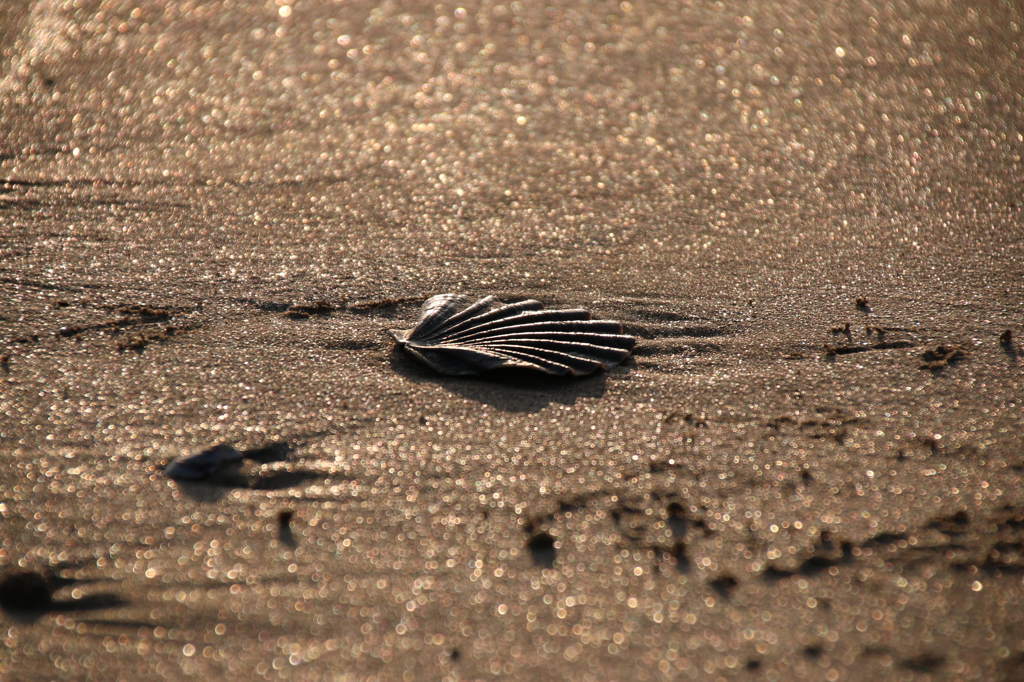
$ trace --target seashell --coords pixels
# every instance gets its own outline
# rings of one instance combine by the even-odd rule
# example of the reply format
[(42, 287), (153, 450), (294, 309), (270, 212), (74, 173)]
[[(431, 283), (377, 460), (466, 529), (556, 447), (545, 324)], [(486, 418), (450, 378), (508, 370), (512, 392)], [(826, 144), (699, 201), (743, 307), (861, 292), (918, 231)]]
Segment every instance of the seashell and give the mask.
[(191, 456), (172, 460), (164, 469), (164, 474), (175, 480), (184, 481), (201, 481), (213, 478), (225, 471), (240, 464), (245, 455), (226, 443), (213, 447)]
[(593, 320), (589, 312), (581, 309), (544, 311), (541, 303), (533, 299), (505, 305), (490, 295), (474, 303), (469, 297), (453, 294), (442, 294), (431, 297), (423, 304), (421, 316), (414, 328), (389, 332), (408, 353), (437, 371), (449, 375), (465, 376), (508, 367), (526, 368), (561, 376), (585, 376), (620, 363), (628, 357), (636, 342), (633, 337), (622, 334), (622, 327), (618, 322)]

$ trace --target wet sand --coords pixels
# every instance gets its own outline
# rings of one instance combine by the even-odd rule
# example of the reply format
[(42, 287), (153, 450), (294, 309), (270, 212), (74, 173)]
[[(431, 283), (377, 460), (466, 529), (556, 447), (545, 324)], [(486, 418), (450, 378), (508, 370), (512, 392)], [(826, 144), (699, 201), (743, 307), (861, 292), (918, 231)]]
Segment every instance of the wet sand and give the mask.
[[(1, 2), (0, 33), (0, 566), (45, 576), (52, 598), (5, 614), (0, 674), (4, 679), (581, 680), (1024, 680), (1024, 456), (1021, 406), (1024, 352), (1023, 12), (1011, 3), (713, 3), (465, 4), (329, 2)], [(589, 309), (640, 339), (632, 360), (584, 380), (443, 378), (398, 352), (385, 330), (412, 325), (425, 298), (444, 291)], [(225, 442), (244, 450), (277, 445), (287, 461), (251, 462), (213, 484), (176, 484), (161, 473), (167, 460)]]

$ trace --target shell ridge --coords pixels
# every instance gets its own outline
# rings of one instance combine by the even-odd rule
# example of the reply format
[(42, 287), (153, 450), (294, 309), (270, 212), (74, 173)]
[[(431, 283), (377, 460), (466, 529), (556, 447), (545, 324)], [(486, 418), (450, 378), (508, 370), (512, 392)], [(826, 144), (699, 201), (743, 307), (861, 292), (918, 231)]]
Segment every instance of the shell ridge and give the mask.
[(451, 344), (437, 345), (427, 344), (411, 343), (406, 346), (419, 352), (442, 353), (452, 351), (461, 353), (462, 352), (477, 353), (485, 355), (502, 355), (501, 346), (492, 346), (461, 344)]
[(541, 342), (526, 340), (518, 342), (511, 342), (484, 346), (490, 350), (510, 348), (530, 349), (539, 352), (557, 352), (569, 356), (585, 359), (613, 362), (617, 364), (630, 355), (628, 350), (618, 348), (598, 346), (590, 344), (572, 344), (561, 342)]
[(631, 338), (618, 333), (622, 330), (617, 323), (605, 323), (587, 322), (563, 323), (559, 322), (517, 325), (486, 330), (476, 333), (450, 337), (445, 341), (460, 342), (498, 338), (508, 336), (543, 335), (584, 336), (602, 336), (610, 339), (619, 338)]
[(574, 374), (586, 375), (606, 367), (605, 363), (595, 358), (566, 353), (555, 350), (540, 349), (529, 347), (517, 347), (513, 346), (504, 348), (506, 353), (522, 355), (532, 359), (541, 358), (571, 368)]
[(507, 358), (504, 354), (477, 348), (466, 348), (450, 347), (407, 347), (407, 350), (425, 364), (442, 373), (452, 375), (470, 375), (496, 368), (507, 364)]
[[(607, 323), (590, 320), (589, 315), (582, 317), (587, 311), (536, 311), (485, 322), (456, 330), (446, 331), (444, 339), (459, 338), (509, 327), (541, 325), (566, 325), (592, 323), (607, 324)], [(565, 312), (575, 313), (572, 315), (564, 315)]]
[(440, 327), (457, 314), (459, 309), (468, 304), (471, 300), (464, 296), (455, 294), (440, 294), (427, 299), (422, 306), (420, 318), (414, 327), (405, 331), (406, 339), (425, 336)]
[(453, 321), (457, 322), (445, 328), (445, 335), (451, 335), (470, 327), (494, 321), (505, 320), (518, 315), (525, 311), (538, 310), (543, 306), (540, 302), (533, 300), (528, 300), (511, 304), (503, 305), (480, 315), (462, 318)]
[(446, 316), (442, 322), (446, 325), (456, 324), (462, 320), (467, 318), (471, 318), (481, 311), (485, 311), (492, 308), (496, 303), (496, 299), (492, 296), (488, 296), (469, 305), (470, 298), (459, 296), (464, 306), (461, 310), (453, 311), (451, 315)]
[[(518, 350), (514, 347), (484, 348), (451, 344), (440, 347), (433, 346), (419, 347), (415, 349), (419, 357), (428, 356), (432, 360), (423, 360), (436, 369), (438, 364), (446, 364), (431, 356), (448, 354), (457, 355), (462, 355), (464, 360), (467, 357), (484, 356), (491, 359), (504, 359), (511, 362), (516, 366), (527, 366), (543, 370), (556, 369), (558, 374), (564, 374), (563, 369), (572, 369), (564, 363), (556, 362), (543, 357), (538, 362), (538, 356), (530, 349), (526, 352)], [(491, 368), (507, 365), (508, 362), (485, 362)]]
[[(531, 335), (536, 335), (540, 336), (549, 335), (556, 338), (577, 338), (585, 336), (612, 340), (617, 339), (629, 340), (635, 337), (614, 332), (615, 327), (603, 327), (595, 325), (575, 326), (554, 325), (537, 327), (533, 325), (523, 325), (502, 329), (492, 334), (481, 334), (479, 338), (498, 338), (504, 336), (517, 337), (523, 337)], [(458, 340), (465, 340), (463, 337)]]
[[(459, 343), (446, 345), (461, 346), (477, 346), (488, 347), (494, 345), (500, 345), (508, 343), (515, 344), (537, 344), (564, 347), (601, 348), (625, 351), (629, 350), (626, 343), (615, 345), (609, 342), (621, 337), (612, 337), (596, 335), (582, 338), (577, 335), (565, 335), (558, 337), (553, 334), (548, 336), (523, 334), (521, 335), (512, 335), (476, 341), (471, 344)], [(625, 337), (624, 341), (629, 339)]]
[(506, 350), (507, 355), (515, 359), (515, 366), (537, 369), (562, 376), (569, 375), (576, 375), (577, 371), (573, 367), (568, 364), (551, 359), (547, 357), (537, 355), (533, 353), (519, 352), (512, 350)]

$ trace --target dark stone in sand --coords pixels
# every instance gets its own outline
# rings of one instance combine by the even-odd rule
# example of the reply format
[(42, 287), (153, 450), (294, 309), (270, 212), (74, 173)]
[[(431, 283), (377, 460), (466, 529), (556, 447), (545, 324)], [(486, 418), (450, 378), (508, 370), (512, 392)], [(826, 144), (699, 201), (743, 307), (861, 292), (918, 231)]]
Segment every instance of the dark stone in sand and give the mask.
[(48, 609), (53, 605), (50, 585), (44, 576), (32, 571), (20, 571), (6, 575), (0, 582), (0, 609), (11, 612), (20, 612), (43, 611)]

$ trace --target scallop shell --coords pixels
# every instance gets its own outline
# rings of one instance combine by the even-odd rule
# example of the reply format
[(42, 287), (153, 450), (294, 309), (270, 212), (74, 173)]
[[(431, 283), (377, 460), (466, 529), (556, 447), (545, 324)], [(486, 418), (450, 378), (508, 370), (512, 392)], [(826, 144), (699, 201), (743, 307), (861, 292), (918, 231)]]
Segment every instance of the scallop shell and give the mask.
[(622, 334), (623, 328), (618, 322), (593, 320), (589, 312), (581, 309), (544, 311), (541, 303), (533, 299), (505, 305), (490, 295), (474, 303), (469, 297), (453, 294), (442, 294), (431, 297), (423, 304), (421, 316), (414, 328), (389, 332), (406, 351), (425, 364), (444, 374), (462, 376), (508, 367), (526, 368), (561, 376), (585, 376), (620, 363), (628, 357), (636, 342), (633, 337)]

